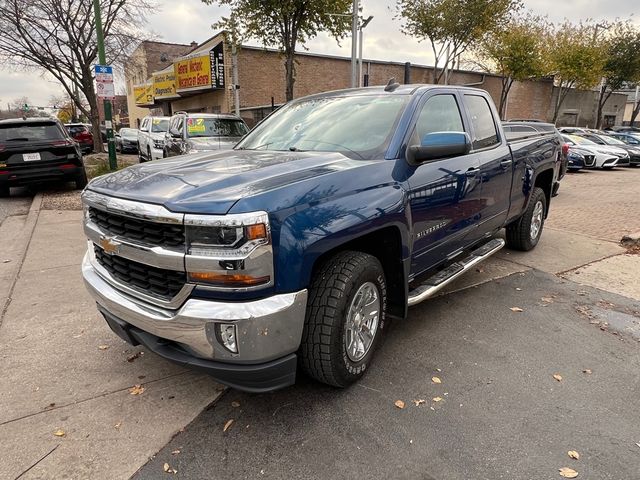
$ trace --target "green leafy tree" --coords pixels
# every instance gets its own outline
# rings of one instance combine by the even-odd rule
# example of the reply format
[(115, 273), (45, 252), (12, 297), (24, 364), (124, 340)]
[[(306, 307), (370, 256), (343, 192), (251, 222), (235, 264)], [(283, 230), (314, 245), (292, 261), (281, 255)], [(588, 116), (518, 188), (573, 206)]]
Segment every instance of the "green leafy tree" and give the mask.
[[(601, 127), (604, 105), (613, 93), (628, 84), (633, 84), (640, 81), (640, 32), (631, 22), (617, 22), (610, 30), (611, 34), (604, 40), (604, 52), (603, 81), (599, 93), (596, 123), (596, 129)], [(637, 106), (634, 113), (637, 117)]]
[[(512, 15), (521, 9), (522, 5), (520, 0), (397, 0), (397, 16), (402, 22), (402, 32), (421, 41), (426, 39), (430, 42), (434, 57), (433, 83), (439, 83), (448, 68), (474, 43), (482, 39), (486, 34), (502, 27), (507, 24)], [(443, 68), (439, 69), (440, 61), (444, 62)]]
[(499, 111), (501, 118), (504, 118), (509, 92), (514, 82), (535, 78), (544, 75), (544, 65), (542, 51), (545, 33), (548, 26), (546, 19), (528, 14), (516, 18), (492, 32), (488, 33), (478, 44), (475, 50), (477, 57), (482, 61), (481, 66), (485, 69), (501, 76), (501, 92), (499, 104)]
[(600, 26), (589, 23), (591, 22), (575, 24), (566, 21), (554, 27), (545, 40), (545, 58), (549, 74), (554, 76), (558, 91), (556, 102), (554, 107), (553, 122), (556, 122), (561, 108), (569, 91), (574, 88), (591, 89), (599, 83), (603, 74), (604, 58), (604, 53), (601, 42), (597, 39), (597, 31)]
[(351, 22), (350, 16), (352, 4), (351, 0), (201, 0), (207, 4), (214, 4), (231, 7), (230, 17), (223, 17), (221, 21), (214, 24), (214, 28), (224, 28), (231, 32), (231, 41), (238, 43), (245, 38), (259, 41), (265, 46), (277, 47), (285, 56), (286, 93), (287, 102), (294, 98), (295, 70), (295, 55), (298, 45), (304, 46), (307, 41), (317, 36), (319, 31), (325, 31), (338, 40), (344, 37), (349, 30)]

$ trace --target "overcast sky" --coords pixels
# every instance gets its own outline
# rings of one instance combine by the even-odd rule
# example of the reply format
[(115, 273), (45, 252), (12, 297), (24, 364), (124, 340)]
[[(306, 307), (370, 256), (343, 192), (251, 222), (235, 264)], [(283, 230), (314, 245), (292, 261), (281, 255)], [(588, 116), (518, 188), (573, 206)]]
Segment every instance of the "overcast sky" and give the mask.
[[(400, 22), (393, 19), (395, 0), (361, 0), (364, 16), (374, 15), (374, 19), (365, 30), (364, 41), (364, 57), (380, 60), (407, 61), (418, 64), (433, 64), (429, 46), (399, 32)], [(210, 26), (227, 11), (215, 6), (206, 5), (199, 0), (156, 0), (158, 6), (148, 18), (147, 29), (153, 32), (159, 40), (179, 43), (202, 42), (214, 33)], [(640, 2), (635, 0), (524, 0), (525, 7), (537, 14), (546, 15), (553, 21), (562, 21), (565, 17), (576, 22), (582, 19), (592, 18), (596, 20), (622, 18), (640, 14)], [(27, 96), (34, 105), (46, 106), (52, 95), (60, 94), (62, 90), (58, 83), (36, 72), (23, 73), (0, 68), (0, 100), (2, 109), (7, 109), (7, 103), (22, 96)], [(339, 47), (334, 39), (322, 34), (307, 44), (310, 52), (350, 56), (350, 38), (345, 38)]]

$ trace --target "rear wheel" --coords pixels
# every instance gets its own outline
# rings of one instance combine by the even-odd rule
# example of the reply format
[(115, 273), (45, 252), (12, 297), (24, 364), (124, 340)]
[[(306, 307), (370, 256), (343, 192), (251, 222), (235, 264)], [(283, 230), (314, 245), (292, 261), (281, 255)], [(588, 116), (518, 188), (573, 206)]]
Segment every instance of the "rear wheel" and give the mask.
[(351, 251), (337, 253), (316, 272), (310, 287), (305, 324), (302, 337), (300, 361), (301, 366), (306, 373), (318, 381), (339, 387), (345, 387), (362, 377), (369, 366), (382, 334), (386, 311), (387, 294), (384, 272), (378, 259), (368, 254)]
[(75, 181), (75, 185), (76, 189), (84, 189), (86, 186), (88, 182), (86, 171), (83, 167), (81, 172), (77, 177)]
[(533, 191), (527, 208), (521, 217), (506, 227), (506, 242), (508, 247), (517, 250), (528, 251), (534, 248), (537, 244), (541, 236), (544, 224), (547, 200), (544, 192), (540, 187), (535, 187)]

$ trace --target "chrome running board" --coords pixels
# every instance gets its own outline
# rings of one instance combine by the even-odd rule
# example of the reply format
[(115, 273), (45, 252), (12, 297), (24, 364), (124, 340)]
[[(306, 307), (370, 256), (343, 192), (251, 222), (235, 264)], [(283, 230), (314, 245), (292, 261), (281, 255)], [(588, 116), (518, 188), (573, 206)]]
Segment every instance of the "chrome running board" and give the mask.
[(413, 306), (429, 298), (435, 294), (458, 277), (495, 253), (505, 246), (505, 242), (503, 239), (493, 239), (473, 251), (468, 256), (461, 260), (455, 262), (426, 280), (419, 286), (409, 292), (408, 301), (408, 306)]

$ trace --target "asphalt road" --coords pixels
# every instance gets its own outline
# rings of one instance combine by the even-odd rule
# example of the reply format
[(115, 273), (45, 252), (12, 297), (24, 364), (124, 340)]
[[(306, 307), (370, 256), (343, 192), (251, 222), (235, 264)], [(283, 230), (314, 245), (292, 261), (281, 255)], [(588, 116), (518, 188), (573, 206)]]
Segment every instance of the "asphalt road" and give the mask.
[[(360, 383), (341, 391), (302, 378), (296, 386), (272, 394), (252, 395), (230, 390), (160, 451), (134, 478), (151, 479), (164, 478), (164, 463), (177, 470), (175, 478), (190, 479), (344, 479), (558, 479), (560, 467), (572, 467), (583, 479), (640, 479), (640, 399), (639, 392), (640, 346), (630, 335), (609, 331), (604, 323), (609, 318), (635, 323), (640, 315), (640, 302), (586, 287), (534, 270), (431, 300), (411, 309), (408, 320), (392, 325), (371, 369)], [(580, 460), (570, 459), (567, 451), (578, 451)], [(406, 402), (403, 410), (393, 405), (398, 399)], [(223, 426), (233, 418), (234, 423), (223, 433)], [(521, 314), (510, 310), (511, 306), (523, 308)], [(431, 382), (434, 376), (441, 378), (441, 385)], [(412, 400), (425, 399), (418, 407)]]

